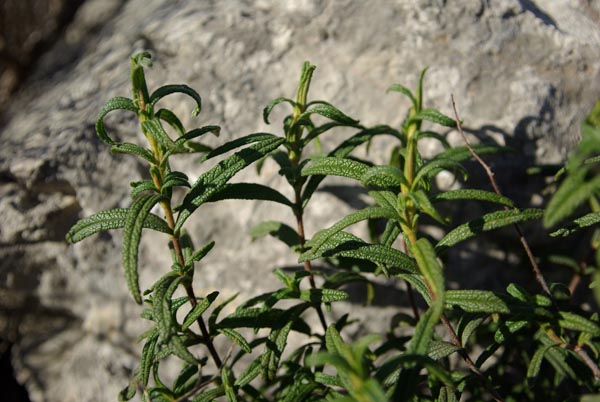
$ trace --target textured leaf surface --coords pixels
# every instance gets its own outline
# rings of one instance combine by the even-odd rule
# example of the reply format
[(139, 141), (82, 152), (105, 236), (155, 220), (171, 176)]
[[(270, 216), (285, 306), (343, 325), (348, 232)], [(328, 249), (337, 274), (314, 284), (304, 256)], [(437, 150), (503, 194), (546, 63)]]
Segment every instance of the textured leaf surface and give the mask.
[(121, 153), (135, 155), (140, 157), (144, 159), (152, 164), (157, 164), (156, 160), (150, 151), (142, 147), (135, 144), (127, 143), (122, 143), (118, 144), (111, 145), (111, 152), (116, 153)]
[(552, 347), (557, 346), (552, 344), (543, 345), (538, 348), (532, 357), (528, 367), (526, 376), (527, 382), (530, 386), (534, 384), (538, 376), (543, 358), (546, 352)]
[(400, 84), (392, 84), (387, 90), (388, 92), (391, 91), (402, 93), (410, 99), (414, 107), (417, 107), (417, 100), (412, 93), (408, 88)]
[(201, 161), (205, 161), (233, 150), (242, 146), (255, 143), (264, 141), (271, 140), (276, 137), (272, 134), (266, 133), (254, 133), (243, 137), (237, 138), (222, 145), (216, 148), (205, 155), (202, 156)]
[(123, 238), (122, 261), (129, 290), (137, 303), (141, 304), (142, 301), (140, 292), (138, 274), (138, 251), (143, 227), (152, 207), (163, 197), (161, 195), (149, 194), (143, 194), (136, 200), (128, 210), (127, 218), (125, 222)]
[(209, 308), (212, 303), (220, 293), (216, 291), (211, 293), (204, 298), (198, 303), (194, 306), (186, 316), (181, 326), (183, 331), (186, 331), (192, 324), (198, 320), (205, 311)]
[(110, 145), (114, 145), (117, 143), (109, 137), (106, 131), (104, 123), (104, 117), (109, 113), (116, 110), (125, 110), (133, 112), (137, 114), (139, 110), (135, 105), (132, 100), (127, 98), (121, 97), (116, 97), (109, 100), (103, 107), (97, 119), (96, 124), (96, 131), (100, 139), (104, 142)]
[(269, 138), (242, 150), (222, 161), (206, 173), (200, 176), (184, 199), (179, 209), (180, 210), (175, 227), (175, 232), (179, 231), (189, 216), (202, 204), (217, 192), (222, 189), (228, 180), (245, 167), (256, 161), (278, 147), (285, 140), (281, 138), (270, 136)]
[(480, 233), (520, 222), (540, 219), (543, 215), (544, 211), (541, 209), (526, 209), (522, 210), (511, 210), (499, 211), (487, 214), (457, 227), (450, 232), (439, 241), (436, 246), (436, 251), (441, 252), (454, 245), (475, 236)]
[(266, 124), (270, 124), (269, 118), (270, 114), (274, 107), (281, 103), (285, 102), (289, 103), (292, 107), (296, 107), (296, 103), (291, 99), (283, 97), (279, 97), (271, 101), (263, 110), (263, 120)]
[(570, 223), (564, 227), (555, 231), (550, 234), (551, 237), (564, 237), (568, 236), (582, 228), (588, 227), (597, 224), (600, 220), (600, 212), (592, 212), (574, 220)]
[(431, 200), (433, 203), (437, 202), (453, 200), (469, 200), (486, 201), (503, 205), (510, 207), (514, 207), (514, 203), (510, 198), (487, 191), (475, 189), (458, 189), (436, 194)]
[(510, 313), (510, 309), (505, 300), (494, 293), (490, 291), (480, 290), (448, 290), (446, 293), (446, 308), (450, 309), (457, 307), (467, 312), (474, 313)]
[(355, 179), (356, 180), (361, 180), (362, 176), (368, 171), (369, 166), (361, 162), (348, 159), (333, 157), (323, 157), (319, 158), (314, 158), (309, 165), (302, 170), (302, 176), (317, 175), (329, 175), (346, 177)]
[[(119, 229), (125, 227), (127, 217), (129, 210), (128, 208), (119, 208), (103, 211), (95, 214), (89, 217), (79, 220), (69, 231), (66, 236), (66, 240), (71, 243), (79, 242), (85, 238), (104, 230)], [(170, 234), (171, 232), (166, 222), (161, 218), (153, 214), (148, 214), (143, 223), (143, 227), (155, 230), (163, 233)]]
[(437, 110), (433, 109), (423, 109), (414, 116), (409, 119), (411, 120), (420, 121), (424, 120), (432, 122), (444, 126), (453, 128), (456, 127), (456, 121), (453, 119), (443, 114)]
[(155, 105), (159, 100), (168, 95), (176, 93), (180, 93), (185, 94), (189, 96), (195, 101), (196, 105), (192, 113), (192, 117), (197, 115), (201, 112), (202, 103), (200, 95), (192, 88), (186, 85), (180, 84), (173, 85), (166, 85), (159, 88), (150, 95), (150, 101), (152, 105)]

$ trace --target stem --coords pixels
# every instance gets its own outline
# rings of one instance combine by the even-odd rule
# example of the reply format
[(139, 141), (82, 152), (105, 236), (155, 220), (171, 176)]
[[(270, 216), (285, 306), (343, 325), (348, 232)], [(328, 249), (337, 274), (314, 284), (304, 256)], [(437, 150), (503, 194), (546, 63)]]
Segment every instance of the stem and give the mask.
[[(496, 194), (502, 195), (498, 185), (494, 177), (494, 174), (490, 168), (479, 156), (472, 147), (466, 137), (463, 131), (456, 107), (453, 95), (451, 95), (451, 101), (457, 125), (457, 129), (469, 151), (474, 158), (482, 167), (486, 173), (491, 184)], [(533, 269), (535, 277), (545, 293), (553, 300), (553, 297), (545, 279), (538, 265), (526, 239), (519, 225), (516, 222), (513, 226), (518, 235), (519, 239)], [(510, 210), (510, 208), (505, 206), (504, 210)]]
[[(303, 219), (301, 194), (300, 190), (300, 186), (295, 186), (295, 203), (294, 214), (296, 218), (298, 234), (299, 236), (301, 249), (304, 249), (305, 244), (306, 240), (305, 236)], [(312, 271), (312, 267), (310, 261), (304, 261), (304, 270), (310, 273), (309, 277), (308, 277), (310, 285), (312, 289), (316, 289), (316, 285)], [(315, 306), (318, 316), (325, 333), (327, 330), (327, 325), (323, 311), (320, 304)]]
[[(213, 343), (209, 332), (201, 315), (197, 320), (197, 322), (207, 347), (212, 358), (218, 368), (222, 368), (222, 362), (216, 349)], [(177, 256), (178, 261), (181, 266), (185, 266), (185, 261), (179, 240), (179, 236), (173, 234), (171, 237), (174, 250)], [(171, 207), (167, 201), (161, 203), (166, 217), (168, 226), (173, 230), (175, 226), (175, 224)], [(191, 284), (187, 283), (184, 286), (186, 293), (192, 307), (193, 309), (197, 304), (197, 299)]]

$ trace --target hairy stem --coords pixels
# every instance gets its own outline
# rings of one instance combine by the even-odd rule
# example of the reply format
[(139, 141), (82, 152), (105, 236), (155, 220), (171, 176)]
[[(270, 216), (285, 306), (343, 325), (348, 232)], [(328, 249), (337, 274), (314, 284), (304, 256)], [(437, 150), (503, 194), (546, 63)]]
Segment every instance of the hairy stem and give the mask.
[[(220, 369), (222, 365), (222, 361), (213, 343), (209, 332), (202, 316), (197, 319), (197, 323), (204, 339), (204, 341), (215, 364)], [(173, 234), (172, 237), (173, 248), (177, 256), (178, 261), (181, 266), (185, 266), (185, 261), (182, 250), (180, 245), (179, 236)], [(175, 224), (171, 207), (168, 202), (165, 202), (160, 205), (162, 205), (169, 227), (173, 230)], [(193, 309), (197, 304), (197, 299), (191, 284), (187, 283), (184, 286), (188, 298)]]
[[(463, 131), (453, 95), (451, 95), (451, 101), (457, 125), (457, 129), (469, 151), (473, 157), (482, 167), (486, 173), (491, 184), (496, 194), (502, 195), (498, 185), (494, 177), (494, 174), (490, 167), (484, 162), (471, 146)], [(535, 277), (545, 293), (552, 299), (553, 297), (545, 279), (537, 263), (529, 245), (519, 225), (516, 222), (513, 226), (518, 235), (521, 244), (526, 254), (533, 269)], [(510, 210), (510, 207), (504, 207), (505, 210)]]

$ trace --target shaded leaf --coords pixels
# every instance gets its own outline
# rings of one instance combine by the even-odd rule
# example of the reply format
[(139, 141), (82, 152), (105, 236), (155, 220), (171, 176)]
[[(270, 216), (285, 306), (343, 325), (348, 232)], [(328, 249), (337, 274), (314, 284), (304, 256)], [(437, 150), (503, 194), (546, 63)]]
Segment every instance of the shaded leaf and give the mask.
[(510, 313), (510, 309), (508, 304), (504, 299), (493, 292), (482, 290), (448, 290), (446, 293), (446, 298), (445, 300), (446, 308), (451, 309), (458, 306), (461, 310), (472, 313)]
[(436, 194), (431, 199), (432, 203), (451, 200), (469, 200), (486, 201), (496, 203), (510, 207), (514, 207), (514, 203), (510, 198), (487, 191), (475, 189), (458, 189), (456, 190), (452, 190)]
[(196, 105), (192, 113), (193, 117), (197, 116), (201, 111), (202, 103), (200, 95), (192, 88), (186, 85), (180, 84), (176, 84), (174, 85), (166, 85), (159, 88), (150, 95), (150, 103), (154, 106), (159, 100), (168, 95), (176, 93), (180, 93), (185, 94), (191, 97), (195, 101)]
[(250, 233), (253, 240), (263, 236), (270, 235), (285, 243), (288, 247), (292, 248), (300, 245), (300, 238), (295, 229), (284, 223), (275, 221), (265, 221), (253, 227)]
[(531, 220), (536, 220), (542, 218), (544, 211), (541, 209), (537, 209), (533, 209), (516, 210), (518, 209), (498, 211), (484, 215), (480, 217), (457, 227), (447, 234), (437, 244), (435, 249), (439, 252), (443, 252), (448, 248), (458, 243), (468, 239), (480, 233), (499, 228), (516, 223)]
[(120, 153), (129, 154), (141, 157), (152, 164), (158, 164), (152, 153), (148, 150), (135, 144), (127, 143), (120, 143), (118, 144), (111, 145), (110, 151), (114, 153)]
[(286, 197), (278, 191), (262, 184), (252, 183), (233, 183), (231, 184), (227, 184), (219, 191), (214, 194), (207, 202), (213, 202), (230, 199), (259, 200), (276, 202), (284, 205), (291, 206), (294, 204)]
[(181, 326), (182, 331), (186, 331), (191, 325), (199, 319), (204, 312), (208, 309), (219, 293), (218, 291), (214, 291), (208, 295), (195, 305), (186, 316)]
[(269, 120), (269, 116), (273, 108), (277, 105), (281, 103), (285, 102), (289, 103), (292, 107), (296, 107), (297, 105), (294, 101), (288, 98), (283, 97), (279, 97), (271, 101), (263, 110), (263, 120), (266, 124), (270, 124)]
[(132, 100), (127, 98), (121, 97), (116, 97), (109, 100), (103, 107), (97, 119), (95, 128), (98, 135), (101, 140), (109, 145), (114, 145), (117, 143), (109, 137), (106, 131), (104, 123), (104, 117), (109, 113), (116, 110), (125, 110), (133, 112), (137, 114), (139, 111), (138, 107), (134, 104)]

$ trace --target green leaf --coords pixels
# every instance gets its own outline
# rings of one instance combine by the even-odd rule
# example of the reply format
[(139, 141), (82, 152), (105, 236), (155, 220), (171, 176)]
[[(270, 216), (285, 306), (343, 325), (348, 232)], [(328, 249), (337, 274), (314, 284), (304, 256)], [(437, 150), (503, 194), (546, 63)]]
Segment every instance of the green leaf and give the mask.
[(552, 237), (565, 237), (570, 235), (582, 228), (588, 227), (597, 224), (600, 220), (600, 212), (593, 212), (585, 215), (579, 218), (575, 219), (564, 227), (555, 231), (549, 234)]
[(600, 327), (594, 322), (588, 319), (574, 313), (562, 311), (560, 311), (558, 323), (562, 328), (572, 330), (589, 333), (593, 336), (600, 336)]
[(531, 209), (517, 210), (518, 209), (498, 211), (484, 215), (480, 217), (457, 227), (443, 237), (436, 245), (436, 250), (439, 254), (452, 246), (483, 232), (499, 228), (516, 223), (526, 221), (540, 219), (543, 215), (544, 211), (541, 209), (535, 209)]
[[(470, 151), (467, 146), (462, 146), (460, 147), (454, 147), (441, 153), (437, 155), (434, 159), (450, 159), (459, 162), (468, 160), (473, 157)], [(495, 145), (477, 144), (470, 147), (480, 156), (504, 153), (512, 151), (509, 147), (502, 147)]]
[(247, 385), (259, 375), (263, 369), (262, 360), (260, 359), (254, 359), (247, 367), (238, 377), (234, 384), (239, 387), (243, 387)]
[(338, 122), (329, 122), (314, 128), (310, 131), (306, 135), (303, 139), (303, 143), (305, 147), (313, 140), (317, 139), (320, 135), (326, 132), (335, 127), (345, 126), (345, 124)]
[(156, 160), (150, 151), (146, 149), (135, 144), (127, 143), (112, 144), (110, 149), (112, 153), (118, 153), (129, 154), (141, 157), (152, 164), (157, 164)]
[(136, 380), (132, 379), (128, 385), (128, 386), (121, 390), (118, 395), (118, 400), (119, 402), (123, 402), (131, 400), (135, 395), (137, 390), (136, 384)]
[(494, 339), (496, 343), (500, 344), (504, 343), (507, 336), (515, 333), (529, 325), (529, 321), (523, 321), (519, 320), (517, 321), (507, 321), (501, 324), (494, 334)]
[(143, 227), (152, 207), (162, 199), (162, 195), (148, 194), (144, 194), (135, 200), (129, 209), (125, 222), (123, 238), (122, 261), (129, 290), (138, 304), (142, 303), (139, 285), (137, 265), (138, 263), (138, 251)]
[(163, 108), (155, 112), (154, 116), (159, 119), (170, 125), (174, 129), (176, 130), (179, 136), (183, 135), (185, 133), (185, 129), (182, 123), (178, 117), (171, 111)]
[(462, 349), (461, 348), (449, 342), (432, 340), (429, 345), (428, 356), (434, 360), (438, 360), (446, 357)]
[(166, 96), (170, 94), (176, 93), (180, 93), (185, 94), (193, 98), (196, 103), (196, 105), (192, 113), (192, 116), (197, 116), (200, 112), (202, 103), (200, 95), (196, 91), (190, 87), (186, 85), (166, 85), (161, 87), (154, 91), (150, 97), (150, 103), (154, 106), (161, 99)]
[(423, 109), (410, 118), (408, 123), (410, 124), (414, 121), (421, 121), (425, 120), (448, 127), (455, 128), (456, 126), (456, 121), (449, 117), (434, 109)]
[(218, 291), (214, 291), (208, 295), (192, 308), (186, 316), (182, 325), (181, 324), (182, 331), (186, 331), (191, 325), (199, 319), (204, 312), (208, 309), (219, 293)]
[(310, 289), (301, 291), (299, 297), (303, 300), (314, 304), (329, 303), (333, 302), (346, 300), (349, 296), (346, 292), (340, 290), (330, 289)]
[(388, 93), (389, 91), (393, 91), (401, 93), (408, 97), (411, 101), (414, 107), (416, 108), (418, 107), (417, 102), (417, 100), (412, 93), (408, 88), (400, 84), (393, 84), (387, 89)]
[(293, 203), (286, 197), (278, 191), (262, 184), (252, 183), (233, 183), (231, 184), (227, 184), (219, 191), (212, 196), (208, 202), (213, 202), (230, 199), (257, 200), (270, 201), (282, 204), (288, 206), (293, 206)]
[[(321, 256), (328, 257), (345, 257), (359, 259), (369, 261), (378, 264), (382, 264), (390, 268), (394, 267), (412, 274), (417, 272), (414, 260), (404, 253), (393, 248), (377, 244), (370, 244), (359, 241), (350, 240), (339, 244), (331, 250), (327, 247), (321, 247), (320, 250), (322, 250)], [(303, 262), (308, 255), (302, 254), (298, 262)]]
[(446, 150), (451, 148), (451, 147), (450, 143), (446, 140), (446, 137), (435, 132), (429, 131), (419, 131), (418, 134), (418, 139), (427, 138), (432, 138), (440, 142), (442, 145)]
[(179, 146), (171, 139), (162, 126), (159, 119), (153, 118), (154, 119), (149, 119), (142, 122), (142, 128), (145, 133), (149, 133), (165, 150), (173, 152), (186, 152), (181, 146)]
[(218, 331), (232, 340), (243, 350), (247, 353), (251, 353), (252, 349), (250, 345), (242, 335), (238, 332), (230, 328), (219, 328)]
[(253, 227), (250, 233), (252, 240), (268, 235), (270, 235), (285, 243), (288, 247), (293, 248), (301, 244), (300, 238), (295, 229), (286, 224), (275, 221), (265, 221)]
[(419, 268), (431, 290), (436, 300), (440, 298), (442, 307), (444, 302), (445, 288), (444, 279), (441, 265), (439, 263), (433, 247), (427, 239), (422, 238), (410, 246), (410, 250), (417, 262)]
[(266, 124), (270, 124), (269, 120), (269, 116), (273, 108), (277, 105), (281, 103), (286, 102), (293, 106), (291, 107), (296, 107), (297, 105), (294, 101), (288, 98), (283, 97), (279, 97), (271, 101), (263, 110), (263, 120)]
[(197, 384), (197, 374), (199, 370), (198, 365), (185, 365), (180, 372), (173, 385), (173, 391), (176, 395), (180, 395), (189, 391)]
[(364, 185), (379, 188), (399, 188), (402, 184), (409, 185), (402, 170), (392, 166), (375, 166), (370, 168), (362, 175), (361, 180)]
[(349, 159), (346, 159), (334, 157), (319, 157), (311, 160), (310, 164), (303, 169), (302, 170), (302, 176), (319, 175), (329, 175), (346, 177), (355, 179), (360, 181), (365, 173), (369, 170), (369, 166), (363, 163)]
[(360, 122), (346, 115), (338, 109), (326, 102), (322, 101), (314, 101), (310, 103), (312, 105), (317, 104), (317, 106), (310, 108), (302, 113), (296, 120), (298, 122), (302, 121), (306, 119), (313, 114), (317, 114), (335, 121), (343, 124), (352, 126), (356, 125)]
[(197, 365), (198, 361), (189, 351), (183, 341), (183, 337), (176, 335), (172, 335), (169, 340), (169, 346), (172, 353), (187, 363), (191, 365)]
[(142, 355), (140, 363), (140, 372), (142, 385), (146, 387), (148, 383), (150, 371), (154, 362), (154, 358), (156, 347), (158, 341), (159, 335), (158, 331), (154, 329), (152, 334), (145, 343), (142, 351)]
[(417, 171), (414, 178), (412, 188), (414, 189), (425, 177), (429, 180), (440, 172), (444, 170), (459, 170), (466, 174), (466, 171), (462, 165), (458, 162), (451, 159), (445, 159), (435, 158), (420, 167)]
[(596, 177), (589, 181), (585, 182), (585, 177), (587, 172), (584, 168), (570, 175), (565, 179), (558, 190), (551, 199), (546, 209), (544, 217), (544, 225), (548, 228), (553, 226), (574, 212), (577, 207), (590, 198), (590, 196), (600, 189), (600, 177)]
[(514, 207), (513, 201), (509, 198), (502, 195), (499, 195), (493, 192), (475, 189), (458, 189), (456, 190), (452, 190), (436, 194), (431, 199), (432, 203), (454, 200), (471, 200), (484, 201), (496, 203), (510, 207)]
[(457, 307), (466, 312), (473, 313), (510, 313), (510, 309), (508, 304), (505, 299), (490, 291), (480, 290), (447, 290), (445, 302), (447, 310)]
[(221, 386), (216, 387), (218, 388), (214, 388), (203, 392), (197, 395), (190, 401), (194, 402), (211, 402), (215, 401), (218, 397), (223, 396), (225, 393), (224, 388)]
[(199, 177), (183, 200), (182, 205), (178, 208), (180, 211), (175, 225), (174, 232), (178, 233), (189, 216), (201, 205), (209, 199), (217, 192), (221, 190), (228, 180), (241, 170), (247, 166), (263, 157), (283, 143), (284, 139), (273, 136), (242, 150), (222, 161), (210, 170)]
[(201, 260), (211, 251), (215, 244), (215, 243), (216, 242), (212, 241), (211, 242), (207, 244), (203, 247), (192, 254), (189, 259), (186, 259), (185, 264), (188, 265), (192, 263), (192, 262), (196, 262)]
[(175, 172), (175, 171), (167, 174), (162, 185), (162, 190), (163, 192), (167, 189), (177, 186), (182, 187), (191, 187), (188, 181), (188, 176), (180, 172)]
[(101, 140), (109, 145), (114, 145), (117, 143), (109, 137), (106, 131), (104, 123), (104, 117), (109, 113), (116, 110), (125, 110), (133, 112), (137, 115), (139, 112), (138, 108), (131, 99), (126, 98), (122, 97), (116, 97), (109, 100), (103, 107), (97, 119), (96, 124), (96, 130), (97, 134)]
[(361, 221), (371, 219), (379, 218), (398, 219), (398, 215), (396, 211), (387, 208), (375, 207), (366, 207), (368, 208), (349, 214), (329, 228), (320, 231), (316, 233), (309, 243), (309, 244), (314, 251), (319, 250), (324, 243), (333, 235), (347, 227)]
[(186, 145), (186, 142), (190, 140), (201, 136), (208, 133), (212, 133), (214, 136), (219, 137), (221, 128), (220, 126), (211, 125), (191, 130), (182, 135), (174, 141), (178, 145)]
[(277, 138), (273, 134), (265, 133), (253, 133), (236, 139), (228, 142), (220, 146), (206, 154), (201, 157), (201, 161), (203, 162), (207, 160), (223, 154), (240, 147), (245, 145), (271, 140)]
[(532, 357), (528, 367), (526, 376), (528, 385), (533, 386), (538, 376), (541, 365), (541, 363), (546, 352), (551, 348), (559, 344), (549, 344), (547, 345), (543, 345), (538, 348)]
[(418, 190), (408, 194), (410, 198), (414, 200), (416, 205), (418, 209), (422, 211), (440, 223), (444, 225), (448, 224), (448, 219), (444, 218), (435, 208), (431, 202), (427, 194), (422, 190)]
[[(296, 309), (306, 309), (309, 305), (300, 305), (291, 309), (285, 310), (274, 308), (267, 310), (259, 308), (245, 308), (239, 309), (219, 322), (218, 327), (221, 328), (265, 328), (280, 329), (288, 322), (288, 318), (294, 315)], [(296, 321), (293, 327), (296, 331), (309, 334), (311, 329), (302, 321)]]
[[(79, 220), (69, 231), (66, 236), (66, 240), (70, 243), (76, 243), (92, 235), (104, 230), (119, 229), (125, 227), (127, 216), (129, 212), (129, 208), (119, 208), (103, 211), (95, 214), (89, 217)], [(171, 234), (171, 231), (167, 224), (162, 218), (150, 213), (146, 217), (143, 222), (143, 227), (155, 230), (167, 234)]]

